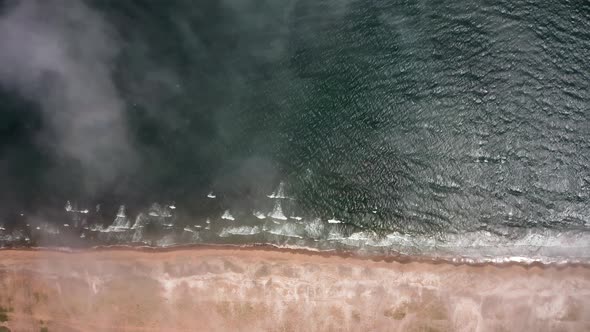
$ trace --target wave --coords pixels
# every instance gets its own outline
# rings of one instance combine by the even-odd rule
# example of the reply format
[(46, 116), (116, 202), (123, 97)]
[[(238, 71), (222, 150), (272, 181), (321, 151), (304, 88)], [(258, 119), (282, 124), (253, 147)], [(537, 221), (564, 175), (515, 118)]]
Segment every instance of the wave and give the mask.
[(517, 238), (510, 238), (485, 231), (473, 232), (462, 234), (449, 234), (436, 237), (404, 234), (394, 232), (381, 237), (371, 232), (356, 232), (347, 237), (333, 237), (332, 240), (351, 247), (363, 248), (368, 251), (375, 251), (387, 253), (393, 252), (410, 255), (418, 255), (455, 261), (490, 262), (541, 262), (545, 263), (564, 262), (590, 262), (590, 234), (571, 231), (567, 232), (556, 232), (548, 230), (528, 230)]
[(281, 220), (287, 220), (287, 218), (283, 212), (280, 201), (276, 201), (274, 205), (273, 211), (268, 216), (274, 219)]
[(223, 228), (219, 234), (220, 237), (227, 237), (231, 235), (252, 235), (260, 233), (260, 227), (258, 226), (239, 226), (237, 227), (229, 227)]
[(266, 196), (269, 198), (278, 199), (284, 199), (289, 198), (285, 193), (285, 183), (281, 181), (277, 189), (271, 194)]
[(233, 221), (235, 220), (235, 217), (231, 214), (229, 210), (225, 210), (225, 211), (221, 217), (223, 219)]
[(304, 226), (298, 223), (286, 222), (282, 222), (277, 224), (271, 223), (266, 224), (264, 228), (265, 231), (270, 234), (288, 237), (303, 239), (305, 236), (305, 231)]
[[(526, 229), (508, 228), (495, 232), (481, 231), (458, 233), (439, 233), (431, 235), (399, 232), (379, 233), (344, 223), (337, 219), (308, 218), (300, 220), (286, 217), (278, 200), (272, 212), (266, 217), (262, 212), (254, 211), (253, 215), (243, 214), (238, 227), (223, 222), (212, 224), (209, 218), (201, 225), (188, 225), (168, 216), (164, 212), (170, 207), (152, 206), (150, 210), (159, 216), (139, 213), (133, 222), (127, 216), (125, 206), (120, 206), (113, 223), (109, 226), (96, 224), (86, 225), (84, 220), (59, 224), (36, 222), (26, 229), (13, 229), (7, 226), (0, 226), (0, 247), (17, 246), (61, 246), (65, 243), (85, 247), (96, 245), (142, 243), (156, 247), (204, 243), (211, 244), (228, 242), (224, 239), (235, 234), (241, 237), (231, 239), (240, 245), (259, 243), (281, 246), (296, 246), (317, 250), (342, 250), (381, 255), (409, 255), (464, 262), (541, 262), (545, 263), (560, 262), (590, 262), (590, 232), (583, 230)], [(220, 219), (230, 221), (236, 220), (229, 210), (225, 210)], [(150, 224), (157, 228), (147, 228)]]
[(254, 213), (253, 211), (253, 215), (258, 219), (265, 219), (266, 217), (267, 216), (263, 213), (259, 211), (255, 211)]

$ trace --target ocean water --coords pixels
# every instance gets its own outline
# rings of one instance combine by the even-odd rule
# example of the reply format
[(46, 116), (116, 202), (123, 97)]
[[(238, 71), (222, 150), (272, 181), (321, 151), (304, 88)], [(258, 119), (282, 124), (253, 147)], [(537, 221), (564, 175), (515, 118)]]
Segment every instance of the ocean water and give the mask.
[(349, 250), (372, 253), (419, 255), (465, 260), (587, 262), (590, 258), (590, 65), (590, 4), (586, 1), (364, 1), (346, 0), (86, 1), (53, 7), (41, 1), (1, 1), (0, 6), (0, 245), (73, 247), (124, 244), (159, 246), (208, 243), (231, 244), (267, 244), (323, 250)]

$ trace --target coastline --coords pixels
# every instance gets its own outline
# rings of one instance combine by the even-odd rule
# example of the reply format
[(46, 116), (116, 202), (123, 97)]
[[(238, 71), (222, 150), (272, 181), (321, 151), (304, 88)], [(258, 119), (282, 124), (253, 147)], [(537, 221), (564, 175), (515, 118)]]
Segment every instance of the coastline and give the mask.
[(28, 251), (70, 253), (74, 254), (98, 252), (109, 252), (126, 251), (135, 252), (158, 253), (181, 251), (215, 250), (259, 251), (270, 251), (303, 255), (346, 258), (390, 263), (394, 262), (403, 264), (414, 263), (439, 264), (447, 264), (455, 266), (492, 266), (503, 267), (522, 266), (526, 268), (538, 267), (542, 268), (551, 267), (561, 269), (567, 267), (579, 267), (590, 268), (590, 261), (554, 261), (528, 260), (522, 257), (516, 260), (508, 258), (482, 257), (478, 259), (470, 257), (438, 257), (426, 255), (411, 255), (399, 253), (385, 254), (368, 252), (356, 250), (343, 250), (337, 249), (323, 250), (312, 248), (289, 246), (284, 246), (266, 243), (244, 244), (214, 244), (185, 244), (166, 246), (152, 246), (140, 244), (122, 245), (105, 245), (83, 248), (59, 247), (8, 247), (0, 248), (0, 253), (4, 251)]
[(362, 330), (395, 331), (430, 330), (447, 331), (590, 330), (590, 267), (583, 265), (467, 264), (378, 257), (365, 257), (335, 252), (321, 252), (269, 247), (192, 246), (188, 248), (144, 248), (112, 247), (66, 251), (42, 249), (8, 249), (0, 251), (0, 306), (7, 318), (3, 325), (14, 331), (35, 330), (45, 327), (50, 331), (228, 331), (349, 331)]

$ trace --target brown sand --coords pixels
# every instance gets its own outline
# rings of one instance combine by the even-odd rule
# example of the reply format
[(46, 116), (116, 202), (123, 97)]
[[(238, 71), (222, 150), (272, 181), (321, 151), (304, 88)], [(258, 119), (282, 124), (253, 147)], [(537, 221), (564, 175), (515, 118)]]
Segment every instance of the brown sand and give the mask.
[(590, 331), (590, 268), (583, 266), (550, 267), (452, 265), (421, 262), (399, 263), (349, 257), (330, 256), (289, 251), (221, 249), (181, 249), (173, 251), (151, 252), (132, 250), (109, 250), (68, 253), (50, 251), (18, 250), (0, 251), (0, 322), (13, 331), (310, 331)]

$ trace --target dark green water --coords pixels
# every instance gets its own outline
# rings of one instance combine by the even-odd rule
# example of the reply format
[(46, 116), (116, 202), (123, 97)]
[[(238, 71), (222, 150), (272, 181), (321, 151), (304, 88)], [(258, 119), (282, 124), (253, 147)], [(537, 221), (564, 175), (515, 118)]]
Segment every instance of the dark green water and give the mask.
[[(492, 247), (509, 245), (556, 249), (559, 257), (590, 258), (587, 238), (590, 224), (590, 8), (588, 1), (237, 1), (103, 1), (55, 9), (40, 4), (26, 10), (50, 16), (46, 23), (24, 24), (9, 0), (4, 2), (4, 21), (14, 34), (0, 34), (0, 49), (13, 46), (18, 56), (4, 50), (0, 62), (6, 69), (0, 72), (0, 198), (5, 227), (17, 229), (27, 222), (32, 230), (19, 231), (31, 241), (61, 245), (141, 242), (158, 245), (200, 242), (248, 243), (261, 242), (330, 248), (341, 245), (366, 247), (366, 234), (383, 250), (402, 251), (407, 247), (418, 248), (450, 243), (457, 247)], [(132, 226), (141, 212), (146, 219), (129, 231), (104, 232), (123, 203)], [(12, 45), (19, 40), (27, 40), (21, 30), (31, 31), (69, 51), (55, 56), (49, 43), (28, 47)], [(52, 224), (64, 239), (41, 232)], [(281, 185), (286, 198), (268, 198)], [(72, 201), (72, 209), (89, 213), (64, 212), (65, 201)], [(58, 58), (54, 61), (37, 60), (34, 53)], [(236, 220), (220, 219), (227, 210)], [(152, 230), (137, 235), (138, 227)], [(150, 211), (153, 202), (163, 205)]]

